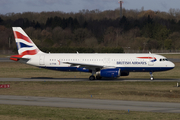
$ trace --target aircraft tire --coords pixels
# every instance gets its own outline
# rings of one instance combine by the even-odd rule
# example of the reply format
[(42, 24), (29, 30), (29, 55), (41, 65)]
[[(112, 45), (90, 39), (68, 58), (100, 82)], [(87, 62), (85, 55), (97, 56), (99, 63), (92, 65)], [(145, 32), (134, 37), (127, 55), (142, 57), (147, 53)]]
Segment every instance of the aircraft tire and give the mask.
[(93, 81), (94, 79), (95, 81), (95, 76), (91, 75), (89, 78), (89, 80)]

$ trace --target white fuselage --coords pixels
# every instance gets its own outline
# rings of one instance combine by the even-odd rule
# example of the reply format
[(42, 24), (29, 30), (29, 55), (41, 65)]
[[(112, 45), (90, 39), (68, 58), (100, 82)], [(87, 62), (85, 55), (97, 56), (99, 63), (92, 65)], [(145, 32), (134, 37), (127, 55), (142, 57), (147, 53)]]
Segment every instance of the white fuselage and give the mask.
[[(65, 71), (77, 71), (88, 72), (87, 68), (88, 69), (93, 69), (92, 65), (95, 66), (102, 66), (102, 68), (118, 68), (122, 70), (120, 71), (139, 72), (152, 72), (169, 70), (174, 68), (175, 67), (174, 63), (173, 63), (169, 61), (164, 57), (160, 55), (154, 54), (67, 54), (63, 53), (65, 54), (40, 54), (28, 56), (29, 55), (23, 56), (27, 58), (30, 57), (32, 58), (26, 63), (28, 64), (44, 68), (56, 70)], [(90, 67), (85, 67), (84, 71), (81, 69), (78, 70), (78, 68), (83, 68), (83, 66), (88, 66)]]

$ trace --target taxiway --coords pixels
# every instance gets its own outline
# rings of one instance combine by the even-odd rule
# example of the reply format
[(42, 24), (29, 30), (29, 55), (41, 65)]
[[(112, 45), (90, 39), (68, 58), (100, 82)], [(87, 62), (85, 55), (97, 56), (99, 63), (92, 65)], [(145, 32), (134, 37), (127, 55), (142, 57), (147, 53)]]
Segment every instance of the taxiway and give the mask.
[(137, 111), (156, 112), (175, 113), (180, 113), (180, 104), (178, 103), (172, 103), (154, 102), (148, 102), (134, 101), (130, 101), (112, 100), (108, 100), (90, 99), (85, 99), (67, 98), (60, 98), (40, 97), (22, 96), (1, 95), (0, 95), (0, 104), (20, 105), (35, 106), (40, 106), (59, 107), (76, 108), (95, 109), (99, 109), (114, 110)]
[[(43, 82), (48, 81), (60, 81), (58, 82), (67, 81), (89, 81), (89, 79), (87, 78), (59, 78), (43, 77), (33, 77), (31, 78), (0, 78), (0, 81), (8, 81), (6, 82), (11, 81), (45, 81)], [(134, 79), (130, 78), (131, 79), (125, 78), (126, 79), (120, 78), (118, 79), (114, 79), (113, 80), (111, 79), (94, 80), (97, 81), (134, 81), (134, 82), (138, 81), (153, 82), (149, 79), (142, 79), (138, 78)], [(156, 79), (154, 80), (152, 81), (154, 82), (180, 82), (180, 79)]]

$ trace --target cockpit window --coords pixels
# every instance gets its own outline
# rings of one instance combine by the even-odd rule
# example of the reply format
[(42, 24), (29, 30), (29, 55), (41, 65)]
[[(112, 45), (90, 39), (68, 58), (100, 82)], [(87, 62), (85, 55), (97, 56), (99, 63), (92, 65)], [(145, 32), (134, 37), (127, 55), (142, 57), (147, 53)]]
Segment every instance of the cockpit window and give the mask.
[(168, 61), (168, 59), (167, 58), (164, 58), (160, 59), (160, 61)]

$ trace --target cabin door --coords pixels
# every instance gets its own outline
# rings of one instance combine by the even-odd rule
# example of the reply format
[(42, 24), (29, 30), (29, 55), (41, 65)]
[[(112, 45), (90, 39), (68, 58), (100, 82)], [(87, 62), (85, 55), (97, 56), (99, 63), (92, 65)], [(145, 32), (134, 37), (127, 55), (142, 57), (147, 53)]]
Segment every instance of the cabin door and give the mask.
[(45, 65), (44, 61), (46, 60), (44, 60), (45, 56), (46, 55), (40, 55), (39, 61), (39, 65)]

